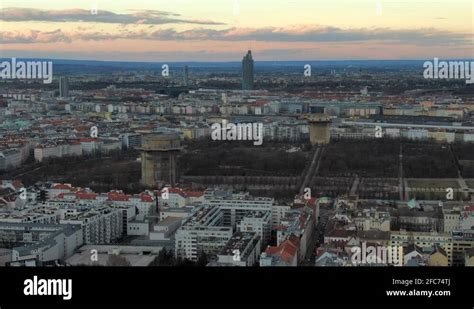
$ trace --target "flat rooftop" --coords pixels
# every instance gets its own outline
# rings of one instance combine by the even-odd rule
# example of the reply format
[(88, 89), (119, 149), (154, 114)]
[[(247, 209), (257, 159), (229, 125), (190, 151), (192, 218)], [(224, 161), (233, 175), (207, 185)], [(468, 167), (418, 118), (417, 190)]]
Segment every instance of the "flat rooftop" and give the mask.
[[(66, 260), (66, 263), (75, 266), (84, 265), (91, 266), (95, 265), (102, 266), (106, 266), (109, 257), (113, 252), (117, 252), (120, 256), (125, 258), (129, 262), (131, 266), (148, 266), (158, 255), (159, 251), (161, 251), (162, 247), (140, 246), (124, 245), (126, 246), (116, 245), (85, 245), (78, 249), (76, 253)], [(91, 250), (96, 249), (98, 253), (98, 258), (97, 262), (91, 261)]]
[[(255, 237), (256, 233), (252, 232), (236, 232), (229, 240), (227, 243), (220, 252), (219, 255), (234, 255), (234, 250), (238, 250), (242, 253), (245, 249)], [(256, 240), (257, 241), (259, 237), (257, 237)]]

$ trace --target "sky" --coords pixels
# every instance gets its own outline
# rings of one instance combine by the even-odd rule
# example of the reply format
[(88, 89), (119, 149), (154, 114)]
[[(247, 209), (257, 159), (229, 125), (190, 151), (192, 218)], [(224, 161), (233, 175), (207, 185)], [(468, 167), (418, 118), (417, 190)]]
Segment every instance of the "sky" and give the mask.
[(16, 57), (91, 60), (130, 61), (239, 61), (250, 48), (256, 61), (309, 60), (430, 59), (436, 58), (474, 58), (474, 0), (256, 0), (37, 0), (0, 0), (0, 57)]

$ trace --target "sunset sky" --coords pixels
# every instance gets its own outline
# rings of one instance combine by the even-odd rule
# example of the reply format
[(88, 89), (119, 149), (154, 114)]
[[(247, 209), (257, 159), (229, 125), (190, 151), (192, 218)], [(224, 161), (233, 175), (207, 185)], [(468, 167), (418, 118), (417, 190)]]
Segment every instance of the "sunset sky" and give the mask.
[(252, 49), (255, 60), (423, 59), (442, 58), (474, 58), (474, 0), (400, 0), (396, 1), (384, 0), (157, 0), (47, 0), (0, 0), (0, 57), (35, 57), (59, 59), (122, 60), (139, 61), (239, 61), (248, 49)]

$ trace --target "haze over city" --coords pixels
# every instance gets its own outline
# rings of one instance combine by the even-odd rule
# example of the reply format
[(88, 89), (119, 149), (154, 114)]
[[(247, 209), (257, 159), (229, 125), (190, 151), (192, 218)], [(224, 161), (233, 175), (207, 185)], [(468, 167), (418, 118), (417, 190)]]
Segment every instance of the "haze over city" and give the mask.
[(408, 59), (457, 58), (473, 58), (473, 35), (474, 31), (472, 1), (465, 0), (429, 2), (425, 0), (409, 1), (375, 1), (371, 0), (351, 1), (347, 0), (327, 1), (296, 0), (290, 1), (257, 1), (245, 0), (215, 1), (155, 1), (151, 0), (134, 3), (107, 0), (87, 1), (25, 1), (3, 0), (0, 16), (0, 42), (2, 46), (0, 57), (13, 57), (94, 60), (163, 61), (234, 61), (241, 57), (242, 50), (252, 49), (259, 61), (298, 60)]

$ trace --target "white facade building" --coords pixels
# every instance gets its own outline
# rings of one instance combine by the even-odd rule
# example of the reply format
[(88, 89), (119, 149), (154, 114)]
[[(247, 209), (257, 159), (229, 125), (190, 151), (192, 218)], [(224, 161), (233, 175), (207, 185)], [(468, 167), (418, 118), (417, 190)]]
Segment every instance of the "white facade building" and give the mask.
[(229, 240), (223, 249), (219, 253), (217, 256), (217, 265), (222, 264), (236, 266), (248, 266), (246, 267), (254, 266), (258, 262), (259, 256), (261, 252), (261, 246), (260, 237), (257, 233), (253, 232), (236, 232)]
[(175, 253), (178, 258), (187, 259), (193, 261), (197, 261), (201, 253), (212, 255), (216, 255), (226, 244), (228, 240), (232, 237), (233, 231), (231, 227), (225, 227), (221, 226), (223, 219), (223, 213), (216, 207), (211, 207), (202, 207), (189, 218), (186, 221), (177, 231), (175, 237)]
[(103, 207), (101, 208), (87, 210), (76, 215), (69, 215), (64, 219), (60, 220), (60, 224), (66, 224), (79, 225), (82, 227), (84, 240), (84, 244), (107, 244), (112, 243), (122, 237), (123, 233), (122, 211), (121, 210), (108, 207)]
[(270, 242), (271, 232), (271, 213), (268, 211), (262, 212), (264, 211), (255, 211), (247, 213), (237, 226), (238, 231), (243, 232), (253, 232), (257, 234), (261, 240), (261, 245), (263, 249), (266, 245)]

